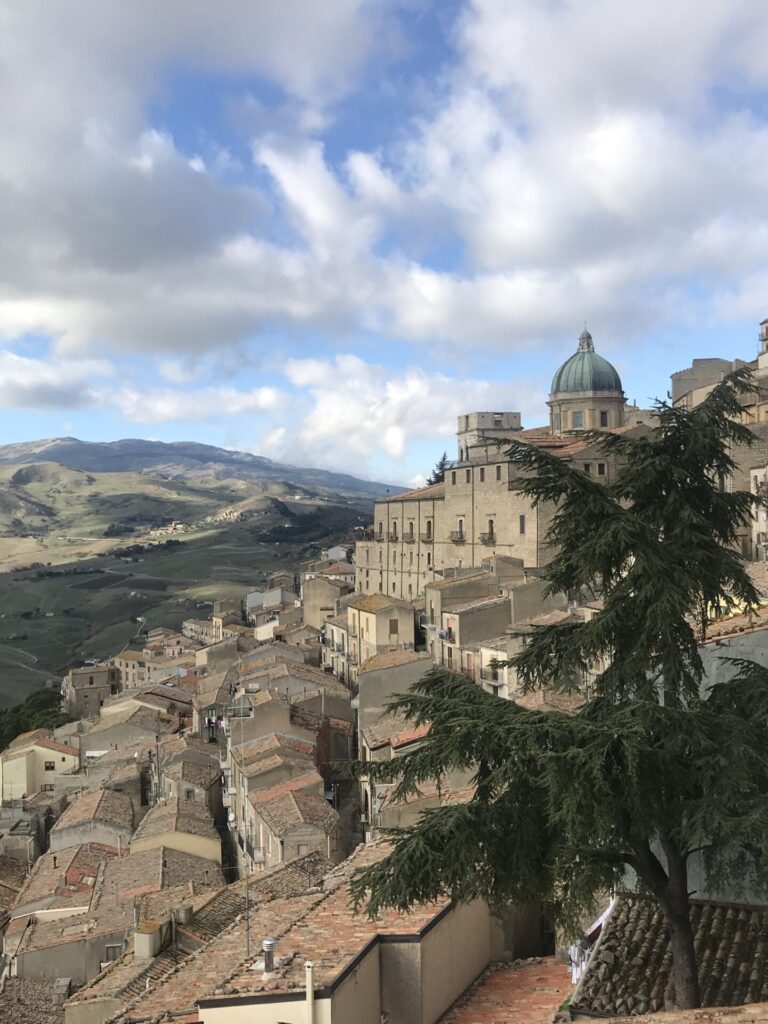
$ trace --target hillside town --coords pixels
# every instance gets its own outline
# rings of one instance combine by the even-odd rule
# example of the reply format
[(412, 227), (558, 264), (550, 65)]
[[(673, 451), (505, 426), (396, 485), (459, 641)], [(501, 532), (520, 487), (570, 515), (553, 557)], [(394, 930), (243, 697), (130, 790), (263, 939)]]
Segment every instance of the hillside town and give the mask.
[[(68, 724), (18, 735), (0, 755), (0, 927), (3, 949), (0, 1020), (80, 1024), (135, 1024), (161, 1021), (424, 1024), (553, 1019), (567, 1003), (570, 1015), (637, 1015), (666, 1008), (669, 962), (659, 916), (630, 890), (610, 893), (576, 945), (559, 939), (548, 905), (493, 908), (482, 900), (428, 904), (371, 918), (353, 912), (347, 887), (354, 871), (385, 856), (388, 829), (414, 824), (425, 810), (472, 800), (473, 774), (460, 771), (399, 801), (392, 786), (349, 771), (349, 762), (389, 762), (416, 748), (430, 731), (386, 707), (434, 666), (452, 670), (499, 699), (542, 710), (574, 711), (590, 692), (589, 673), (577, 693), (525, 690), (509, 662), (540, 625), (589, 620), (600, 608), (599, 598), (554, 592), (548, 587), (546, 530), (553, 512), (517, 492), (504, 444), (514, 439), (544, 449), (601, 482), (613, 480), (617, 466), (578, 431), (590, 429), (641, 436), (653, 427), (654, 412), (627, 405), (621, 380), (584, 329), (575, 352), (553, 376), (549, 426), (523, 429), (518, 412), (471, 412), (458, 418), (457, 455), (438, 482), (375, 502), (372, 526), (319, 553), (317, 558), (273, 572), (263, 588), (216, 602), (209, 617), (182, 620), (177, 629), (151, 628), (103, 663), (72, 666), (61, 682), (61, 697)], [(768, 973), (754, 957), (768, 923), (764, 904), (726, 891), (709, 892), (698, 877), (695, 920), (697, 949), (711, 960), (711, 1002), (727, 1005), (767, 998)], [(709, 684), (727, 679), (734, 668), (719, 652), (768, 665), (768, 535), (763, 510), (738, 542), (765, 610), (712, 615), (699, 649)], [(746, 397), (742, 415), (759, 442), (737, 455), (733, 476), (723, 486), (763, 494), (768, 486), (768, 418), (760, 389)], [(693, 409), (737, 362), (702, 358), (672, 378), (672, 400)], [(768, 321), (762, 322), (756, 379), (768, 378)]]

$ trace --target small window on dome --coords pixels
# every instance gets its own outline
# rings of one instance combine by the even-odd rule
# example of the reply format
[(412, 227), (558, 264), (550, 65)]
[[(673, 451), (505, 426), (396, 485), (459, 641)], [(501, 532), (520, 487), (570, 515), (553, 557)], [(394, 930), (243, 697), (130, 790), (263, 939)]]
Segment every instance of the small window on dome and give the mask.
[(575, 411), (571, 413), (572, 423), (572, 428), (577, 429), (583, 428), (583, 411)]
[(608, 427), (608, 411), (600, 411), (600, 427), (603, 428)]

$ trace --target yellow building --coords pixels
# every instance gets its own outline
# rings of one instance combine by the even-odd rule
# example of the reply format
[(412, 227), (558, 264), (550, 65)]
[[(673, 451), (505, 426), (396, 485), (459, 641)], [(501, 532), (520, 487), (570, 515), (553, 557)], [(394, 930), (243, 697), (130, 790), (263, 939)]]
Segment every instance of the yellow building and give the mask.
[(79, 752), (77, 748), (53, 741), (51, 730), (39, 729), (17, 737), (0, 756), (0, 791), (2, 803), (19, 800), (41, 791), (53, 791), (56, 774), (76, 772), (79, 768)]

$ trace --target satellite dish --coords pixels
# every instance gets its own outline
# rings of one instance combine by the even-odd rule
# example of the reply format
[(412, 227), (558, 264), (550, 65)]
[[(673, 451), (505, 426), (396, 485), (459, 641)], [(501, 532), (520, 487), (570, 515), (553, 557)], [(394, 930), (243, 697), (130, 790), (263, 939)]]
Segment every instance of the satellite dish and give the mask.
[(236, 819), (235, 813), (234, 812), (230, 810), (228, 814), (228, 820), (230, 823), (234, 823)]

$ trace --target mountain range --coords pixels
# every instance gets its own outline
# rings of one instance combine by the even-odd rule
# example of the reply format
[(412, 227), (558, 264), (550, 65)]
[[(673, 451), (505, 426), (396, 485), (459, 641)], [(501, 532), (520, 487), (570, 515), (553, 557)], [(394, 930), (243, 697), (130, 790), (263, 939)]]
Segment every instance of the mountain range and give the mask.
[(53, 463), (75, 470), (93, 473), (145, 473), (160, 478), (189, 481), (204, 478), (211, 480), (237, 479), (256, 482), (280, 482), (297, 485), (299, 489), (373, 497), (400, 492), (404, 488), (358, 478), (352, 475), (325, 470), (282, 464), (264, 457), (195, 442), (166, 442), (138, 439), (124, 439), (111, 442), (88, 442), (68, 437), (0, 445), (0, 465), (23, 465), (42, 462)]

